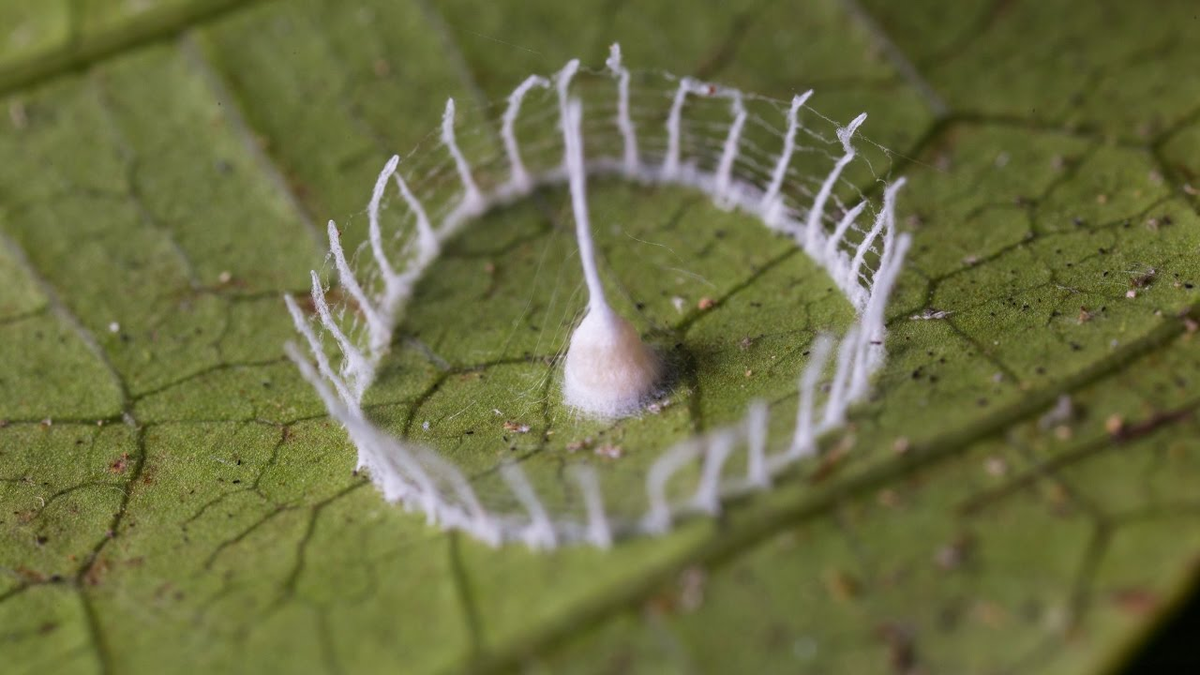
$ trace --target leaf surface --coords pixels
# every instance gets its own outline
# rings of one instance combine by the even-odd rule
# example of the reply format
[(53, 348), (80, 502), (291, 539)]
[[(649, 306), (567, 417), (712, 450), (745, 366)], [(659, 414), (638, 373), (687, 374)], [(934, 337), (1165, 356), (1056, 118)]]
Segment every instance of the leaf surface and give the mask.
[[(713, 2), (682, 9), (674, 3), (168, 0), (124, 3), (16, 2), (1, 9), (0, 86), (8, 120), (0, 135), (0, 656), (18, 672), (336, 672), (418, 672), (525, 667), (553, 672), (1091, 672), (1118, 664), (1192, 584), (1200, 549), (1196, 318), (1200, 277), (1200, 111), (1189, 31), (1197, 21), (1191, 4), (1096, 3), (1056, 9), (1054, 3)], [(916, 242), (889, 310), (889, 360), (847, 434), (819, 460), (716, 520), (692, 520), (665, 538), (624, 542), (611, 551), (491, 549), (384, 503), (354, 468), (354, 449), (280, 350), (294, 334), (280, 295), (305, 295), (309, 269), (324, 270), (321, 222), (334, 217), (352, 243), (362, 242), (370, 185), (389, 154), (429, 146), (446, 97), (463, 100), (461, 126), (474, 125), (529, 72), (549, 73), (574, 56), (596, 65), (617, 40), (631, 65), (701, 76), (781, 99), (814, 86), (813, 106), (836, 121), (869, 111), (868, 137), (895, 152), (891, 174), (909, 177), (899, 207)], [(438, 446), (485, 471), (501, 453), (508, 412), (533, 428), (510, 444), (550, 466), (572, 438), (603, 431), (631, 451), (614, 469), (635, 484), (649, 449), (736, 416), (751, 392), (785, 402), (812, 334), (850, 318), (813, 267), (751, 223), (682, 192), (600, 184), (592, 201), (609, 282), (646, 329), (683, 343), (696, 364), (676, 407), (655, 418), (606, 428), (563, 419), (545, 358), (560, 351), (580, 299), (563, 194), (552, 192), (494, 215), (449, 248), (416, 297), (398, 347), (368, 400), (380, 418), (415, 435), (426, 419)]]

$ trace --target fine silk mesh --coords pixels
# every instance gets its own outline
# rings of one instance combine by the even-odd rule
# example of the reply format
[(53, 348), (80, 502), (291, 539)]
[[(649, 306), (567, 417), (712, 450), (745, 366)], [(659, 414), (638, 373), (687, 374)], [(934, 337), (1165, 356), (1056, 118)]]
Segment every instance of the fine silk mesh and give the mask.
[[(896, 231), (893, 200), (904, 179), (889, 182), (875, 172), (886, 152), (857, 135), (865, 115), (840, 125), (808, 108), (809, 91), (787, 103), (671, 74), (627, 71), (615, 44), (604, 69), (586, 70), (573, 61), (551, 76), (529, 76), (506, 98), (481, 111), (487, 122), (458, 127), (459, 112), (449, 100), (441, 125), (404, 159), (392, 158), (380, 175), (368, 205), (368, 240), (355, 251), (343, 250), (337, 225), (329, 222), (329, 266), (339, 288), (332, 292), (314, 271), (311, 303), (285, 298), (301, 340), (286, 350), (358, 449), (358, 461), (387, 500), (424, 514), (431, 525), (462, 530), (492, 544), (520, 542), (539, 549), (581, 542), (605, 548), (621, 537), (663, 533), (684, 516), (716, 513), (728, 499), (769, 487), (773, 478), (815, 452), (819, 438), (844, 426), (848, 409), (867, 395), (870, 379), (884, 361), (884, 307), (909, 245), (909, 236)], [(566, 184), (562, 114), (571, 100), (581, 101), (584, 164), (589, 177), (678, 186), (703, 192), (721, 209), (733, 209), (792, 239), (828, 276), (854, 310), (855, 320), (843, 334), (818, 336), (797, 379), (796, 411), (788, 420), (773, 420), (765, 401), (748, 401), (742, 419), (666, 448), (642, 448), (642, 462), (602, 462), (587, 452), (553, 465), (497, 460), (488, 470), (468, 470), (434, 448), (390, 432), (363, 410), (363, 399), (391, 348), (417, 282), (437, 259), (442, 244), (490, 210), (525, 198), (538, 188)]]

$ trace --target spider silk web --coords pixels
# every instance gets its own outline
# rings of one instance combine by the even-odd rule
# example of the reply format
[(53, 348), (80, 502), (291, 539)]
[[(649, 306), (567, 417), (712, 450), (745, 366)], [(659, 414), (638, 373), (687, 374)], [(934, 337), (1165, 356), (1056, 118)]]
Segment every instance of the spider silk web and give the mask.
[[(888, 152), (858, 134), (866, 115), (838, 124), (808, 107), (811, 91), (784, 102), (664, 72), (628, 71), (615, 44), (604, 68), (586, 69), (573, 60), (556, 73), (529, 76), (507, 98), (465, 115), (449, 100), (440, 126), (407, 156), (388, 161), (369, 196), (365, 242), (345, 251), (337, 224), (329, 222), (327, 270), (312, 273), (312, 298), (285, 298), (300, 338), (286, 349), (358, 450), (358, 462), (388, 501), (421, 514), (436, 527), (461, 530), (494, 545), (515, 541), (540, 549), (581, 542), (605, 548), (623, 537), (661, 534), (685, 517), (716, 513), (731, 499), (763, 489), (817, 451), (820, 439), (843, 428), (849, 408), (869, 393), (869, 381), (885, 359), (883, 310), (910, 241), (895, 230), (894, 199), (904, 180), (887, 181)], [(840, 292), (851, 318), (842, 325), (821, 325), (816, 339), (796, 336), (803, 355), (788, 395), (771, 399), (747, 395), (739, 409), (696, 433), (680, 432), (676, 443), (638, 445), (635, 431), (621, 447), (606, 444), (604, 430), (655, 424), (688, 396), (681, 379), (668, 384), (640, 418), (599, 424), (562, 407), (557, 381), (569, 332), (584, 308), (577, 257), (546, 282), (555, 317), (539, 339), (553, 353), (528, 359), (536, 366), (526, 388), (501, 395), (532, 398), (554, 419), (553, 439), (539, 426), (535, 451), (513, 453), (511, 440), (529, 433), (528, 425), (496, 406), (490, 435), (450, 441), (433, 433), (419, 411), (401, 424), (378, 413), (370, 396), (382, 373), (399, 380), (417, 375), (389, 364), (400, 350), (420, 350), (447, 374), (463, 375), (408, 333), (408, 313), (424, 278), (437, 272), (441, 252), (460, 238), (486, 238), (496, 216), (531, 200), (556, 213), (567, 199), (563, 113), (574, 99), (582, 105), (581, 133), (589, 191), (611, 182), (626, 182), (647, 190), (687, 190), (706, 199), (709, 208), (736, 213), (740, 228), (760, 228), (764, 241), (783, 236), (804, 255), (805, 270)], [(464, 296), (454, 306), (469, 331), (475, 299)], [(680, 260), (679, 274), (690, 274), (687, 260)], [(593, 207), (593, 229), (603, 225)], [(467, 399), (465, 411), (483, 401)]]

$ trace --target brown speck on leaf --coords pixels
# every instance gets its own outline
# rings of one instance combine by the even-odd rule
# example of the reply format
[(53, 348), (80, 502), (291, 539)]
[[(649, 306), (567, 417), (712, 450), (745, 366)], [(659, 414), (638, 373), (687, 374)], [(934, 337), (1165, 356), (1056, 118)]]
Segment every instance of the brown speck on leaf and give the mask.
[(645, 603), (644, 608), (647, 613), (656, 616), (664, 616), (674, 613), (676, 606), (676, 600), (673, 594), (669, 592), (659, 592), (649, 598)]
[(17, 577), (27, 584), (36, 584), (45, 582), (48, 579), (46, 575), (38, 571), (22, 566), (18, 566), (14, 571)]
[(1147, 616), (1152, 615), (1159, 605), (1159, 597), (1151, 590), (1140, 588), (1130, 588), (1115, 591), (1110, 597), (1117, 607), (1129, 614), (1137, 616)]
[(917, 655), (911, 630), (894, 623), (881, 625), (876, 632), (887, 645), (889, 664), (893, 672), (899, 675), (911, 675), (918, 672), (917, 667)]
[(962, 258), (962, 263), (968, 266), (972, 266), (976, 265), (979, 261), (978, 256), (974, 255), (969, 255)]
[(1001, 626), (1006, 622), (1008, 615), (1004, 608), (992, 602), (983, 601), (979, 601), (971, 608), (971, 614), (974, 619), (989, 627), (996, 628)]
[(109, 569), (109, 563), (106, 557), (97, 557), (84, 573), (82, 578), (85, 583), (90, 586), (96, 586), (101, 583), (102, 579)]
[(484, 268), (485, 273), (491, 275), (495, 273), (496, 267), (494, 263), (489, 261), (490, 262), (485, 263)]
[(901, 502), (900, 498), (894, 489), (886, 488), (879, 491), (877, 495), (877, 501), (879, 505), (889, 509), (898, 507)]
[(391, 68), (389, 63), (383, 58), (374, 60), (373, 67), (374, 74), (379, 78), (386, 78), (391, 72)]
[(749, 378), (753, 376), (753, 370), (748, 368), (745, 372), (745, 378)]
[(120, 457), (110, 464), (110, 472), (117, 474), (124, 473), (127, 467), (129, 457), (128, 453), (122, 453)]
[(1124, 430), (1125, 424), (1123, 417), (1118, 414), (1113, 414), (1108, 417), (1105, 422), (1105, 431), (1111, 436), (1119, 436), (1122, 432)]
[(846, 434), (839, 443), (821, 456), (820, 463), (814, 471), (810, 479), (814, 483), (820, 482), (831, 476), (841, 467), (843, 459), (849, 454), (855, 443), (855, 436), (851, 434)]
[(907, 437), (899, 437), (892, 443), (892, 450), (897, 454), (906, 454), (911, 448), (911, 443)]
[(1103, 205), (1107, 204), (1108, 200), (1108, 195), (1102, 193), (1097, 195), (1096, 200), (1099, 205)]
[(705, 296), (700, 299), (697, 305), (698, 309), (703, 310), (708, 310), (715, 306), (715, 302), (712, 298)]
[(1070, 506), (1071, 496), (1064, 486), (1061, 483), (1055, 482), (1044, 486), (1041, 491), (1044, 497), (1049, 504), (1054, 507), (1054, 512), (1061, 515), (1069, 514), (1068, 507)]
[(829, 569), (824, 576), (825, 586), (831, 597), (840, 601), (851, 601), (860, 595), (861, 585), (853, 575), (841, 569)]
[(1080, 309), (1077, 320), (1080, 325), (1084, 324), (1091, 320), (1093, 315), (1088, 310), (1085, 306), (1080, 306)]
[[(1110, 417), (1106, 426), (1115, 441), (1124, 442), (1132, 441), (1145, 436), (1164, 426), (1191, 419), (1195, 416), (1195, 406), (1189, 405), (1177, 409), (1156, 413), (1147, 419), (1133, 424), (1126, 423), (1118, 414)], [(1119, 423), (1119, 428), (1115, 434), (1110, 428), (1116, 428)]]
[(53, 423), (51, 418), (45, 418), (38, 424), (44, 429), (48, 429), (52, 427)]
[(1187, 334), (1195, 334), (1200, 328), (1200, 324), (1197, 320), (1187, 316), (1183, 318), (1184, 327)]
[(754, 340), (751, 337), (747, 336), (738, 341), (738, 346), (740, 350), (745, 351), (749, 349), (752, 345)]

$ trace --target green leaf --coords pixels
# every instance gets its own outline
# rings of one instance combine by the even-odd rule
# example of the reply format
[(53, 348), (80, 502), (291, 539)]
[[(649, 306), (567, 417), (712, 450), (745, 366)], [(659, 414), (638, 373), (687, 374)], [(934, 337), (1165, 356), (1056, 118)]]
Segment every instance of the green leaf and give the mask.
[[(0, 127), (0, 654), (11, 672), (421, 672), (524, 667), (547, 672), (1091, 672), (1118, 666), (1193, 584), (1200, 545), (1197, 432), (1200, 123), (1190, 4), (1091, 3), (1066, 9), (1051, 3), (834, 2), (641, 3), (148, 0), (140, 3), (64, 2), (12, 2), (0, 10), (0, 89), (8, 121)], [(447, 96), (459, 99), (466, 128), (530, 72), (549, 73), (573, 56), (597, 65), (615, 40), (631, 65), (700, 76), (782, 99), (814, 86), (813, 106), (836, 121), (868, 111), (867, 136), (895, 152), (891, 174), (909, 177), (899, 208), (916, 240), (889, 311), (888, 361), (846, 435), (772, 490), (657, 539), (622, 541), (612, 551), (492, 549), (385, 503), (354, 469), (354, 449), (280, 350), (295, 335), (280, 296), (305, 293), (309, 269), (323, 270), (321, 221), (336, 218), (351, 243), (362, 241), (369, 188), (387, 156), (428, 142)], [(629, 452), (612, 464), (615, 477), (636, 485), (655, 447), (735, 418), (751, 394), (774, 399), (783, 421), (807, 342), (820, 328), (844, 326), (851, 314), (813, 265), (756, 224), (682, 191), (597, 183), (592, 215), (615, 297), (665, 344), (682, 343), (687, 374), (663, 415), (606, 427), (567, 418), (544, 358), (558, 352), (582, 300), (561, 191), (497, 212), (449, 247), (418, 291), (397, 346), (367, 401), (379, 421), (423, 438), (482, 473), (513, 452), (553, 468), (573, 439), (602, 432)], [(503, 440), (509, 418), (532, 430)]]

